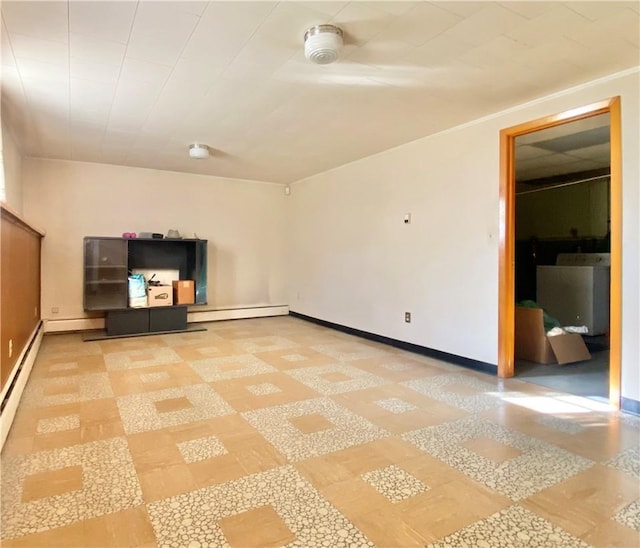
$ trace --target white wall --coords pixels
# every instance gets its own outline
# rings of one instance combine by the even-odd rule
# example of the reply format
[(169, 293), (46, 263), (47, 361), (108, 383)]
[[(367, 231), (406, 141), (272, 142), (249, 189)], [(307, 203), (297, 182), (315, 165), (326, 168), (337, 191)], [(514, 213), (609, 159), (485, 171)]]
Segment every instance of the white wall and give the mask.
[[(44, 319), (74, 319), (86, 317), (82, 303), (82, 260), (84, 236), (119, 236), (124, 232), (163, 232), (175, 228), (183, 234), (195, 232), (201, 238), (208, 240), (208, 306), (197, 308), (203, 310), (279, 304), (286, 304), (285, 281), (285, 207), (287, 198), (280, 185), (112, 165), (27, 158), (24, 162), (24, 213), (32, 222), (47, 231), (42, 248), (42, 311)], [(52, 313), (52, 307), (59, 307), (59, 314)]]
[(11, 209), (20, 214), (23, 213), (22, 167), (22, 156), (7, 126), (2, 124), (2, 147), (1, 152), (2, 164), (4, 175), (4, 192), (0, 191), (0, 198), (8, 204)]
[[(639, 220), (640, 204), (638, 156), (640, 111), (638, 71), (595, 82), (446, 132), (417, 141), (298, 182), (292, 186), (291, 225), (289, 229), (290, 284), (289, 303), (292, 311), (492, 364), (497, 364), (498, 316), (499, 132), (504, 128), (618, 95), (622, 96), (623, 166), (623, 309), (622, 396), (640, 400), (639, 347)], [(412, 311), (412, 324), (404, 323), (404, 311)], [(403, 225), (403, 215), (411, 212), (412, 224)]]

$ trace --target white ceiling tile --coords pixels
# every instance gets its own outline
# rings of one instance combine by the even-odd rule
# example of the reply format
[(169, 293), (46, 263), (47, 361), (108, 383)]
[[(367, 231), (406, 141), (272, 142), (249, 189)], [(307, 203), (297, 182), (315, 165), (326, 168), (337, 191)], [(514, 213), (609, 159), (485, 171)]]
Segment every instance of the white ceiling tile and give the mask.
[(402, 58), (404, 62), (421, 66), (432, 67), (439, 67), (448, 66), (454, 60), (473, 49), (473, 45), (455, 40), (444, 33), (429, 41), (425, 44), (408, 51)]
[(522, 144), (519, 142), (520, 138), (519, 136), (516, 140), (516, 161), (519, 168), (521, 162), (527, 160), (534, 160), (539, 158), (543, 156), (547, 156), (553, 154), (553, 152), (533, 146), (526, 144)]
[(502, 7), (530, 19), (537, 17), (554, 8), (554, 2), (536, 1), (509, 1), (500, 3)]
[(443, 32), (459, 24), (463, 19), (459, 16), (437, 6), (424, 2), (416, 5), (401, 16), (396, 18), (392, 24), (382, 31), (380, 38), (387, 39), (401, 40), (418, 46), (422, 45)]
[(573, 1), (566, 4), (569, 9), (593, 21), (608, 17), (616, 10), (623, 11), (634, 6), (634, 3), (637, 7), (637, 2), (621, 2), (617, 1), (605, 2), (595, 2)]
[(571, 151), (566, 154), (568, 155), (583, 160), (589, 160), (597, 163), (602, 166), (607, 166), (610, 164), (611, 152), (610, 146), (607, 142), (606, 144), (602, 144)]
[(1, 80), (2, 88), (2, 95), (7, 93), (16, 94), (22, 94), (22, 85), (19, 73), (17, 67), (6, 66), (2, 66)]
[(553, 9), (546, 11), (540, 15), (529, 20), (524, 24), (513, 25), (504, 29), (503, 33), (511, 38), (531, 46), (537, 46), (544, 43), (547, 40), (561, 37), (577, 25), (583, 24), (586, 20), (584, 17), (561, 4), (553, 3)]
[(197, 16), (201, 16), (210, 3), (205, 1), (180, 0), (177, 5), (178, 5), (180, 9)]
[(482, 9), (471, 15), (455, 26), (445, 31), (448, 36), (456, 40), (469, 43), (475, 45), (479, 45), (489, 41), (508, 31), (521, 26), (529, 21), (524, 17), (504, 8), (499, 5), (490, 3), (483, 3)]
[(109, 129), (103, 134), (102, 145), (103, 147), (107, 148), (130, 147), (136, 139), (136, 134), (134, 133), (125, 132)]
[(163, 94), (171, 97), (177, 100), (193, 103), (197, 98), (201, 98), (214, 83), (218, 80), (225, 65), (216, 66), (211, 63), (204, 63), (200, 60), (196, 59), (180, 59), (174, 67), (172, 72), (162, 91)]
[(92, 35), (75, 33), (70, 33), (70, 56), (74, 58), (92, 62), (98, 64), (119, 65), (122, 63), (126, 49), (126, 45), (122, 43)]
[(70, 95), (72, 108), (71, 116), (73, 120), (80, 122), (105, 125), (107, 123), (115, 90), (115, 84), (110, 85), (88, 80), (78, 79), (71, 79)]
[(163, 86), (172, 70), (171, 66), (161, 65), (126, 57), (122, 66), (120, 77), (122, 79), (137, 82), (144, 82), (153, 84), (159, 86)]
[(141, 60), (161, 64), (172, 65), (176, 62), (193, 31), (200, 20), (200, 17), (180, 8), (180, 3), (168, 2), (144, 2), (139, 4), (132, 31), (126, 56)]
[[(350, 43), (358, 45), (362, 45), (380, 33), (395, 21), (397, 17), (385, 10), (378, 7), (375, 2), (351, 2), (333, 18), (333, 22), (341, 28), (345, 34), (345, 43)], [(391, 39), (395, 39), (392, 35)]]
[(208, 6), (182, 54), (184, 59), (201, 59), (206, 62), (210, 58), (214, 58), (214, 64), (227, 63), (233, 59), (273, 9), (276, 3), (271, 2), (214, 2)]
[(403, 41), (380, 38), (375, 38), (366, 43), (366, 47), (355, 48), (346, 58), (355, 62), (359, 63), (375, 65), (386, 65), (394, 63), (416, 48), (412, 45)]
[(13, 49), (14, 55), (16, 59), (23, 58), (34, 59), (45, 63), (58, 64), (64, 66), (68, 64), (68, 45), (60, 42), (42, 39), (38, 37), (16, 34), (10, 34), (10, 38)]
[(115, 65), (91, 62), (91, 61), (75, 58), (70, 58), (70, 72), (71, 78), (89, 80), (106, 84), (113, 85), (117, 82), (120, 71), (120, 65)]
[[(59, 2), (71, 10), (70, 46), (59, 34), (63, 21), (42, 27), (40, 13), (13, 20), (20, 32), (10, 28), (1, 41), (5, 62), (11, 65), (11, 38), (16, 37), (15, 62), (24, 66), (26, 97), (16, 68), (3, 67), (3, 122), (12, 127), (23, 153), (34, 156), (67, 157), (73, 148), (73, 159), (206, 173), (231, 177), (288, 182), (565, 88), (638, 64), (638, 10), (634, 3), (484, 2), (279, 2), (140, 2), (136, 19), (136, 2)], [(312, 65), (304, 59), (302, 34), (308, 26), (330, 22), (343, 26), (346, 34), (342, 60), (330, 66)], [(201, 139), (215, 148), (215, 161), (194, 164), (186, 155), (187, 145)], [(587, 157), (580, 163), (572, 152), (561, 169), (575, 169), (576, 164), (600, 166), (607, 160), (602, 149), (577, 152)], [(542, 169), (556, 175), (558, 167), (531, 162), (529, 170)]]
[(326, 20), (317, 22), (316, 24), (321, 24), (328, 23), (332, 17), (345, 7), (350, 2), (344, 1), (304, 1), (304, 7), (326, 17)]
[(512, 39), (502, 35), (480, 45), (456, 57), (461, 61), (474, 66), (483, 67), (502, 65), (506, 63), (510, 63), (516, 59), (520, 58), (529, 47)]
[(65, 65), (46, 63), (35, 59), (25, 58), (21, 58), (17, 60), (17, 65), (21, 78), (36, 79), (63, 83), (68, 83), (69, 79), (69, 74)]
[(199, 16), (182, 9), (179, 2), (139, 2), (132, 30), (132, 35), (139, 33), (144, 34), (159, 35), (166, 34), (170, 36), (174, 34), (178, 34), (182, 35), (190, 33), (199, 20)]
[(2, 20), (2, 26), (0, 30), (0, 38), (1, 58), (1, 62), (3, 67), (15, 67), (15, 60), (13, 52), (8, 33), (4, 24), (4, 20)]
[(9, 32), (19, 34), (38, 37), (47, 40), (68, 43), (68, 3), (59, 1), (11, 1), (3, 0), (2, 5), (2, 16), (6, 23)]
[(89, 35), (126, 44), (129, 36), (138, 2), (128, 1), (98, 1), (92, 2), (70, 1), (69, 7), (70, 32)]
[(68, 118), (69, 114), (69, 84), (65, 82), (59, 82), (37, 79), (22, 78), (23, 85), (25, 94), (31, 109), (40, 110), (54, 115), (58, 112), (63, 118)]
[(399, 16), (404, 14), (415, 6), (415, 2), (405, 1), (398, 0), (400, 1), (376, 1), (376, 7), (385, 11), (393, 15)]
[(465, 18), (481, 10), (484, 2), (472, 1), (468, 2), (462, 1), (441, 1), (432, 3), (450, 12)]

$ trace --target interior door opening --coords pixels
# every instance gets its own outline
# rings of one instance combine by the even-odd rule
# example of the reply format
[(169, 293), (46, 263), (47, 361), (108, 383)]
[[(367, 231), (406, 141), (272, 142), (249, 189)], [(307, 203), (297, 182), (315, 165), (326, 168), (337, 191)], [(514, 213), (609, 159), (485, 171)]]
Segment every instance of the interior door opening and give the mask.
[[(504, 377), (514, 376), (561, 391), (604, 400), (619, 408), (620, 370), (620, 325), (621, 207), (620, 106), (619, 97), (521, 125), (501, 131), (501, 207), (499, 338), (498, 375)], [(550, 338), (547, 333), (554, 325), (570, 326), (583, 333)]]

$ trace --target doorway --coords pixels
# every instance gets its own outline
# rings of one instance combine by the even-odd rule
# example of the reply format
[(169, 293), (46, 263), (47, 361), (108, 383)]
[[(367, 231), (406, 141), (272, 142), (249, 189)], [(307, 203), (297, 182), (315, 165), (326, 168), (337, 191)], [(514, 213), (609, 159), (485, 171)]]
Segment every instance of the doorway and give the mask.
[[(598, 343), (609, 346), (608, 361), (608, 398), (611, 405), (618, 408), (620, 396), (621, 206), (620, 101), (619, 97), (505, 129), (501, 133), (499, 308), (499, 341), (498, 376), (511, 378), (516, 372), (515, 347), (515, 300), (535, 295), (535, 275), (523, 275), (521, 267), (516, 277), (516, 259), (523, 260), (522, 243), (516, 244), (516, 195), (557, 193), (553, 202), (565, 200), (574, 192), (567, 188), (587, 183), (592, 185), (587, 193), (584, 186), (580, 192), (584, 196), (608, 191), (609, 202), (604, 215), (610, 218), (608, 231), (602, 229), (602, 210), (597, 213), (600, 217), (587, 222), (597, 225), (602, 238), (591, 238), (588, 246), (580, 244), (579, 231), (585, 232), (584, 225), (568, 227), (570, 241), (564, 244), (574, 244), (572, 251), (580, 250), (584, 253), (610, 253), (610, 284), (608, 337), (594, 336), (590, 341), (592, 349), (599, 350)], [(572, 149), (601, 144), (606, 140), (610, 148), (609, 166), (586, 163), (580, 173), (574, 177), (566, 177), (570, 167), (557, 167), (569, 163), (569, 158), (558, 156), (554, 159), (550, 158), (545, 167), (538, 161), (522, 162), (524, 155), (516, 153), (520, 149), (533, 156), (557, 153), (562, 154)], [(558, 240), (541, 252), (534, 239), (526, 253), (545, 253), (553, 255), (553, 261), (557, 260), (557, 253), (552, 253), (553, 246), (563, 248)], [(547, 234), (560, 229), (561, 223), (554, 227), (546, 227)], [(529, 184), (517, 184), (517, 175), (522, 180), (529, 178)], [(537, 196), (528, 202), (550, 202)], [(538, 151), (532, 150), (531, 143), (538, 143)], [(599, 354), (598, 358), (601, 362), (605, 355)], [(552, 261), (547, 257), (543, 261)]]

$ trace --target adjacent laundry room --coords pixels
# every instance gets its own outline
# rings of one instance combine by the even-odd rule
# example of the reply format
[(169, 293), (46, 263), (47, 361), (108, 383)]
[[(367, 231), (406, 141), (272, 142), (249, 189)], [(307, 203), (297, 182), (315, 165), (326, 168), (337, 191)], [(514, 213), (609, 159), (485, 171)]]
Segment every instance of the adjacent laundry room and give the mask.
[(608, 113), (519, 136), (516, 140), (515, 167), (516, 172), (515, 325), (515, 375), (522, 380), (606, 402), (609, 396), (610, 265), (611, 261), (610, 123)]

